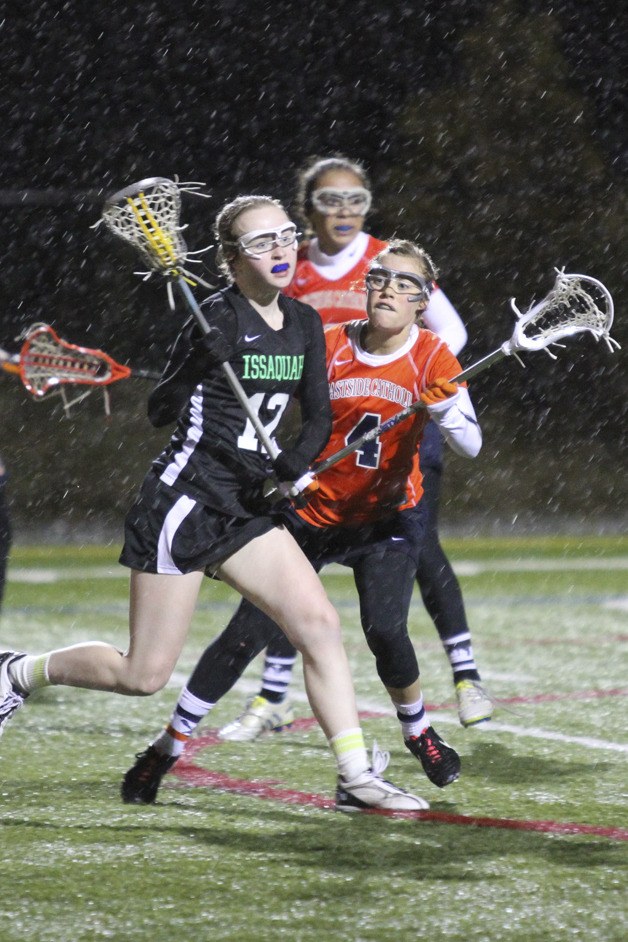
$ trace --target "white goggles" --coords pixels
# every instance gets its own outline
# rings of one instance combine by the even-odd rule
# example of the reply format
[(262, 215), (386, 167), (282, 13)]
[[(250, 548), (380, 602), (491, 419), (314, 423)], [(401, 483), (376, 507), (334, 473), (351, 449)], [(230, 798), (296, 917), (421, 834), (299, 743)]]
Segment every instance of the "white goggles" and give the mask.
[(365, 216), (371, 205), (371, 192), (365, 188), (359, 187), (345, 190), (329, 187), (313, 190), (311, 196), (312, 204), (316, 210), (325, 215), (333, 215), (342, 210), (348, 210), (354, 215)]
[(368, 290), (382, 290), (389, 286), (397, 294), (407, 296), (409, 301), (417, 301), (429, 298), (432, 290), (432, 282), (416, 274), (388, 269), (380, 266), (372, 268), (366, 275), (365, 282)]
[(268, 229), (254, 230), (243, 235), (233, 244), (238, 246), (243, 253), (249, 257), (256, 258), (271, 251), (276, 247), (288, 247), (294, 244), (300, 234), (293, 223), (288, 223), (276, 229)]

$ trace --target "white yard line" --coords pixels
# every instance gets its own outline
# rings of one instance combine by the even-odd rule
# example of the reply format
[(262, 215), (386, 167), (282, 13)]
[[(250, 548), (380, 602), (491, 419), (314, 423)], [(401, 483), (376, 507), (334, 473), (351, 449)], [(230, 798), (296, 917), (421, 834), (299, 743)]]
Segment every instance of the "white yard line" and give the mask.
[(587, 749), (606, 750), (623, 753), (628, 753), (628, 744), (617, 743), (596, 738), (573, 736), (534, 727), (520, 727), (515, 725), (498, 722), (492, 720), (485, 726), (486, 732), (510, 733), (516, 735), (540, 740), (560, 742), (581, 746)]
[[(493, 720), (474, 729), (467, 730), (465, 735), (489, 735), (493, 733), (508, 733), (516, 736), (532, 738), (552, 742), (562, 742), (580, 746), (589, 749), (606, 750), (623, 753), (628, 753), (628, 744), (618, 743), (595, 738), (576, 736), (570, 736), (562, 733), (535, 727), (525, 727)], [(432, 710), (429, 714), (430, 719), (436, 725), (452, 725), (461, 729), (458, 718), (453, 714)], [(359, 700), (358, 706), (361, 711), (378, 712), (392, 716), (396, 715), (380, 702)], [(495, 708), (499, 710), (499, 705)]]
[[(453, 563), (454, 570), (458, 576), (474, 576), (492, 572), (527, 572), (628, 570), (628, 556), (610, 557), (562, 558), (538, 558), (534, 557), (504, 560), (459, 560)], [(8, 576), (9, 580), (17, 583), (50, 584), (62, 581), (100, 579), (128, 579), (128, 570), (121, 565), (72, 568), (68, 567), (49, 568), (43, 567), (23, 568), (10, 566)], [(323, 569), (323, 574), (328, 576), (349, 574), (350, 569), (333, 563)]]
[[(483, 736), (493, 733), (507, 733), (515, 736), (531, 738), (549, 742), (561, 742), (590, 749), (628, 753), (628, 745), (595, 738), (568, 735), (535, 727), (525, 727), (492, 720), (488, 723), (481, 725), (474, 729), (464, 731), (464, 735), (470, 737), (478, 735)], [(395, 717), (395, 713), (381, 701), (366, 700), (358, 698), (358, 707), (361, 712), (379, 713), (385, 716)], [(234, 689), (242, 694), (242, 708), (247, 695), (259, 692), (259, 678), (242, 678)], [(429, 716), (434, 725), (446, 725), (458, 727), (463, 732), (456, 715), (439, 711), (430, 711)], [(293, 702), (305, 704), (308, 712), (310, 712), (306, 694), (301, 690), (291, 688), (290, 698)], [(180, 689), (181, 685), (187, 681), (188, 676), (178, 673), (172, 676), (168, 685)]]
[(121, 566), (98, 566), (75, 568), (46, 568), (42, 567), (32, 568), (19, 568), (9, 567), (8, 576), (8, 581), (17, 583), (36, 584), (52, 584), (63, 581), (78, 581), (108, 579), (129, 579), (129, 569)]
[(558, 558), (527, 558), (475, 561), (460, 560), (452, 564), (457, 575), (473, 576), (491, 572), (535, 572), (609, 570), (628, 570), (628, 556), (612, 557)]
[[(535, 727), (525, 727), (497, 721), (493, 719), (489, 723), (483, 724), (474, 729), (465, 731), (465, 735), (489, 735), (493, 733), (507, 733), (519, 737), (526, 737), (551, 742), (562, 742), (583, 747), (587, 749), (605, 750), (623, 753), (628, 753), (628, 744), (624, 744), (595, 738), (574, 736), (570, 736), (562, 733)], [(456, 716), (438, 711), (430, 711), (429, 716), (435, 726), (442, 725), (456, 726), (461, 729), (459, 721)], [(361, 711), (381, 712), (391, 716), (396, 715), (391, 711), (371, 703), (367, 705), (359, 700), (358, 706)]]
[(610, 600), (604, 603), (603, 607), (610, 610), (615, 610), (619, 611), (628, 612), (628, 595), (627, 597), (618, 599)]

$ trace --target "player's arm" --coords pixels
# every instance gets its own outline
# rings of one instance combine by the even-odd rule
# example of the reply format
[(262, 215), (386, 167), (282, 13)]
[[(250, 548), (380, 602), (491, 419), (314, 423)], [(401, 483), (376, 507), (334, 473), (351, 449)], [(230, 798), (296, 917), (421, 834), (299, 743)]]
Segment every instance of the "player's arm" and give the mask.
[(274, 463), (275, 469), (280, 480), (298, 480), (304, 473), (326, 445), (331, 433), (332, 423), (332, 415), (326, 369), (325, 342), (322, 324), (318, 315), (312, 310), (312, 316), (307, 319), (308, 335), (304, 360), (304, 369), (298, 392), (301, 414), (301, 429), (294, 444), (281, 453)]
[(202, 373), (202, 360), (199, 349), (192, 343), (191, 337), (194, 326), (192, 317), (186, 323), (176, 339), (167, 364), (159, 382), (150, 395), (148, 401), (148, 418), (155, 427), (160, 427), (176, 421), (200, 380)]
[(464, 324), (458, 312), (442, 290), (437, 286), (430, 296), (429, 303), (423, 314), (422, 319), (426, 327), (441, 338), (447, 345), (453, 354), (457, 356), (466, 344), (468, 335)]
[[(443, 437), (450, 448), (459, 455), (473, 458), (479, 453), (482, 443), (482, 433), (466, 386), (449, 382), (446, 378), (439, 376), (432, 380), (420, 395), (420, 399), (425, 405), (430, 416), (438, 426)], [(450, 375), (456, 375), (461, 369), (454, 369)]]

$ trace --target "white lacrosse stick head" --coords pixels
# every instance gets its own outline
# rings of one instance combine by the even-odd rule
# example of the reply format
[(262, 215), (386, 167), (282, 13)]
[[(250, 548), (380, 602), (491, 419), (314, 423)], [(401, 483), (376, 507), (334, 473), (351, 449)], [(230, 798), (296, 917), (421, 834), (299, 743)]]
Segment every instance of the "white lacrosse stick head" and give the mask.
[(533, 305), (524, 313), (520, 312), (513, 297), (510, 303), (518, 319), (512, 336), (502, 347), (503, 353), (510, 354), (518, 350), (536, 350), (545, 349), (553, 356), (547, 348), (561, 339), (588, 331), (598, 340), (603, 339), (611, 350), (620, 346), (610, 335), (614, 314), (613, 300), (607, 288), (599, 281), (591, 276), (565, 273), (564, 270), (555, 269), (557, 274), (554, 286), (541, 301)]
[(181, 194), (179, 185), (173, 181), (162, 177), (154, 177), (144, 179), (113, 194), (106, 199), (102, 213), (102, 221), (118, 237), (134, 246), (152, 271), (158, 271), (167, 274), (177, 273), (177, 269), (184, 263), (187, 255), (187, 247), (181, 235), (182, 228), (180, 224)]

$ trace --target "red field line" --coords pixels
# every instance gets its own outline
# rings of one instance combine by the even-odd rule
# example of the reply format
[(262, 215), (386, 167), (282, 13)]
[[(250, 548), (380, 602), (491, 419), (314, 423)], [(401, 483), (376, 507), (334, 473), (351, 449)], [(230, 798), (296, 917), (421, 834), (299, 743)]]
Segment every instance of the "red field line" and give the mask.
[[(239, 779), (195, 765), (194, 758), (200, 750), (221, 744), (215, 732), (209, 731), (206, 735), (195, 738), (186, 746), (186, 751), (173, 768), (172, 774), (188, 786), (218, 789), (260, 799), (330, 810), (334, 809), (334, 799), (315, 793), (305, 792), (289, 788), (279, 781), (270, 779), (258, 780)], [(527, 820), (461, 815), (436, 811), (406, 812), (391, 812), (372, 810), (366, 814), (400, 818), (413, 818), (423, 822), (432, 822), (444, 824), (560, 834), (572, 834), (596, 836), (616, 840), (628, 840), (628, 828), (599, 826), (568, 822)], [(311, 718), (296, 721), (292, 728), (305, 730), (317, 722)], [(368, 716), (376, 717), (382, 714), (360, 714), (361, 718)]]

